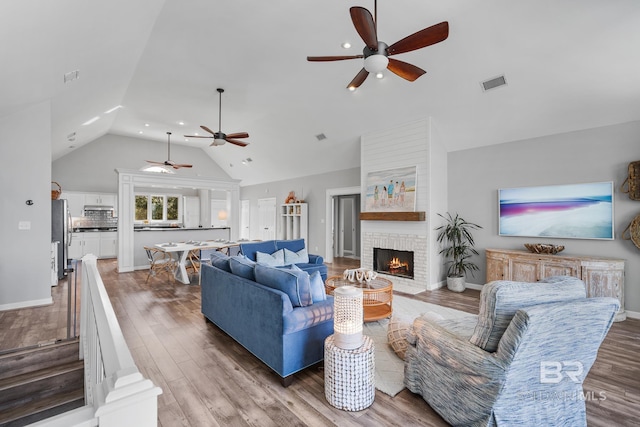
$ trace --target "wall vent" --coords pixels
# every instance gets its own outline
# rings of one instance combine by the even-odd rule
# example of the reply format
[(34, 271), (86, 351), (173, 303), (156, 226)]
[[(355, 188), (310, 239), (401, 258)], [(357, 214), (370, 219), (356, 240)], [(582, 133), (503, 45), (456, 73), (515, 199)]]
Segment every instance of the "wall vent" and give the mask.
[(483, 89), (483, 91), (487, 91), (507, 84), (506, 80), (504, 75), (502, 75), (482, 82), (481, 81), (481, 85)]
[(321, 134), (316, 135), (316, 137), (318, 141), (321, 141), (328, 138), (326, 136), (324, 133), (319, 133)]

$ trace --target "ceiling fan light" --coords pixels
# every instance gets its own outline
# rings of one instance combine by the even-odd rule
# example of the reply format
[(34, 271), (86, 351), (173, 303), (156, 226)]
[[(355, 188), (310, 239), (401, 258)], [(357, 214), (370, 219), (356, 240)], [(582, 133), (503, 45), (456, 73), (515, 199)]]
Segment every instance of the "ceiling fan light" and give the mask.
[(221, 146), (221, 145), (225, 144), (226, 141), (224, 139), (214, 138), (213, 143), (211, 145), (217, 146)]
[(375, 54), (367, 57), (364, 61), (364, 68), (370, 73), (378, 73), (383, 71), (387, 66), (389, 61), (387, 56), (380, 54)]

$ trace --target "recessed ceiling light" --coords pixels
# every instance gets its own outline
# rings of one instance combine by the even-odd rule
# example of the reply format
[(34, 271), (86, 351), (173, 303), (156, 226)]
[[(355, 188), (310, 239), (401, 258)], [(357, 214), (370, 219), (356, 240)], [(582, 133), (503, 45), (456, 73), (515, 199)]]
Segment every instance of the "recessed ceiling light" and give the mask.
[(380, 79), (384, 78), (384, 74), (381, 72), (377, 72), (379, 73), (376, 73), (375, 77), (378, 79)]
[(147, 123), (144, 124), (145, 127), (149, 127), (151, 125)]
[(348, 42), (343, 42), (341, 45), (342, 48), (347, 49), (351, 48), (351, 44)]
[(100, 117), (98, 116), (96, 116), (83, 123), (84, 126), (89, 125), (93, 123), (98, 120), (99, 120)]
[(179, 121), (178, 124), (182, 126), (184, 125), (184, 122), (183, 121)]
[(356, 87), (354, 86), (348, 86), (348, 90), (352, 92), (354, 92), (356, 89)]
[(137, 133), (142, 134), (143, 134), (143, 131), (140, 131)]

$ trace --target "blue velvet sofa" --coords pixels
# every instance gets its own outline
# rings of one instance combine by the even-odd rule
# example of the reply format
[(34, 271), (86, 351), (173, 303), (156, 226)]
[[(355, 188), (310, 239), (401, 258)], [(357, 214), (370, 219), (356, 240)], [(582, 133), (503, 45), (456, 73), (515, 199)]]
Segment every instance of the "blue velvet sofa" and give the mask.
[[(253, 261), (258, 261), (258, 253), (270, 255), (280, 251), (294, 258), (294, 263), (301, 269), (311, 274), (315, 271), (319, 271), (324, 282), (327, 277), (327, 269), (322, 256), (309, 254), (306, 248), (304, 239), (297, 239), (293, 240), (278, 240), (256, 241), (240, 243), (240, 252), (247, 258)], [(302, 258), (296, 259), (295, 254)], [(308, 260), (304, 256), (308, 255)]]
[(333, 333), (333, 297), (325, 294), (324, 285), (319, 273), (309, 274), (295, 267), (276, 268), (251, 261), (240, 255), (229, 257), (220, 253), (213, 253), (211, 257), (211, 265), (203, 263), (201, 273), (201, 311), (207, 319), (229, 335), (279, 375), (285, 387), (292, 382), (292, 374), (324, 360), (324, 339)]

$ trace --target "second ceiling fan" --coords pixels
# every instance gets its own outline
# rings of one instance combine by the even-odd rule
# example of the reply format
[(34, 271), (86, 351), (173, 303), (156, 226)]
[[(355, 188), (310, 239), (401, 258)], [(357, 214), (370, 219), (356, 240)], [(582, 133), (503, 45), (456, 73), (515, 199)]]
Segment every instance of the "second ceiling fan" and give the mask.
[(217, 90), (219, 94), (219, 128), (218, 132), (214, 132), (206, 126), (202, 125), (200, 127), (211, 134), (211, 136), (190, 135), (183, 135), (187, 138), (213, 138), (213, 142), (209, 146), (217, 146), (225, 144), (227, 142), (243, 147), (247, 146), (248, 142), (239, 141), (238, 139), (248, 138), (249, 134), (245, 132), (241, 132), (229, 134), (226, 134), (221, 131), (221, 96), (225, 89), (218, 88)]
[(427, 72), (416, 66), (390, 57), (390, 56), (412, 51), (438, 43), (447, 39), (449, 31), (447, 20), (412, 34), (389, 46), (385, 43), (378, 40), (377, 31), (377, 0), (374, 5), (375, 19), (367, 9), (357, 6), (350, 8), (350, 15), (355, 28), (365, 44), (362, 55), (336, 56), (308, 56), (307, 60), (313, 62), (322, 62), (364, 58), (364, 66), (347, 87), (352, 91), (360, 86), (366, 79), (370, 72), (378, 73), (386, 68), (395, 74), (409, 81), (414, 81)]

